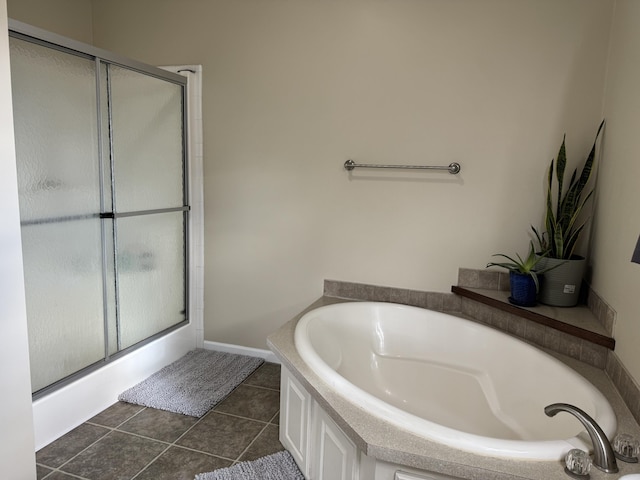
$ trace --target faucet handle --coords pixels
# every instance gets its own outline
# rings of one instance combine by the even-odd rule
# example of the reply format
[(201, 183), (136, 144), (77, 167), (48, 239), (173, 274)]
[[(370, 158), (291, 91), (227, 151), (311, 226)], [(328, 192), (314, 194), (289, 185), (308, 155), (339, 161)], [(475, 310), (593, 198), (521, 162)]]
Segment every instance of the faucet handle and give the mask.
[(565, 463), (566, 465), (565, 472), (573, 478), (582, 479), (588, 478), (592, 463), (592, 461), (588, 453), (580, 449), (572, 449), (565, 455)]
[(616, 458), (629, 463), (638, 463), (638, 456), (640, 453), (640, 442), (630, 434), (621, 433), (614, 438), (613, 447)]

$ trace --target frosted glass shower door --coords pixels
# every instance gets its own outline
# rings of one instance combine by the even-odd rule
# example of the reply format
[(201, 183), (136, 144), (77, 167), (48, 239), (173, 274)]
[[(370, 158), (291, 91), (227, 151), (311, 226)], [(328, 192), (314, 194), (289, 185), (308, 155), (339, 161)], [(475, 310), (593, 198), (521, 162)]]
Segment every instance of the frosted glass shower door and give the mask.
[(124, 349), (186, 320), (186, 217), (187, 213), (185, 187), (183, 90), (181, 86), (118, 66), (109, 65), (108, 76), (112, 122), (113, 199), (116, 236), (116, 286), (118, 294), (119, 348)]
[(185, 138), (185, 78), (93, 47), (23, 28), (21, 32), (10, 30), (12, 82), (29, 345), (33, 393), (39, 397), (183, 325), (188, 323), (187, 246), (188, 216)]
[(100, 165), (98, 154), (95, 62), (90, 58), (55, 50), (11, 37), (10, 42), (18, 177), (31, 366), (33, 391), (39, 390), (104, 358), (105, 338), (103, 296), (100, 203)]

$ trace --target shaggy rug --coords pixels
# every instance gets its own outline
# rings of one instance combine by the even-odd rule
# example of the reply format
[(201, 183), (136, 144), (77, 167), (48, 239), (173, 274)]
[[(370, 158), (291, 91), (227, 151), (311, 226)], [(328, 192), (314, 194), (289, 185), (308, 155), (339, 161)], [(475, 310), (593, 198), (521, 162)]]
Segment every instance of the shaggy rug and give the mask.
[(197, 349), (189, 352), (183, 357), (155, 373), (145, 380), (120, 394), (118, 399), (125, 402), (197, 417), (202, 416), (222, 400), (265, 361), (260, 358), (202, 349)]
[(253, 461), (242, 462), (230, 467), (224, 468), (209, 472), (196, 475), (195, 480), (305, 480), (303, 475), (298, 468), (293, 458), (288, 451), (283, 451), (263, 457)]

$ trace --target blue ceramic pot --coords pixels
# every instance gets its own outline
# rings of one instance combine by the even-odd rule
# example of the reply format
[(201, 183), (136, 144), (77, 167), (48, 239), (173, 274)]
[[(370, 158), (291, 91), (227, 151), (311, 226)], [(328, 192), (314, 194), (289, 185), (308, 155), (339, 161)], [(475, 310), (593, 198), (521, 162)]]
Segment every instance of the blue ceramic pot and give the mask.
[(509, 302), (517, 306), (530, 307), (535, 306), (537, 302), (537, 297), (536, 286), (533, 277), (530, 275), (511, 271), (510, 274), (510, 281), (511, 295), (509, 298)]

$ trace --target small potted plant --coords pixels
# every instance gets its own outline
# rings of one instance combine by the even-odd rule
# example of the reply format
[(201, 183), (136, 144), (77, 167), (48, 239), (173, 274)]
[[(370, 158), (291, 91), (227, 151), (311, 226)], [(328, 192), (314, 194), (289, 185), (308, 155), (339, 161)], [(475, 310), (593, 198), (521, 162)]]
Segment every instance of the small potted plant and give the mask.
[(506, 258), (510, 262), (491, 262), (487, 264), (487, 268), (494, 266), (502, 267), (509, 271), (511, 296), (509, 298), (509, 302), (515, 305), (525, 307), (531, 307), (536, 305), (541, 281), (540, 276), (544, 273), (557, 267), (555, 265), (544, 269), (537, 268), (543, 257), (536, 254), (533, 243), (531, 241), (528, 255), (525, 259), (521, 258), (516, 252), (516, 259), (504, 254), (498, 254), (492, 255)]
[(539, 252), (544, 258), (540, 264), (541, 269), (556, 266), (560, 267), (546, 278), (540, 293), (540, 302), (548, 305), (568, 307), (575, 306), (578, 302), (580, 289), (586, 266), (586, 259), (575, 254), (575, 248), (588, 220), (583, 214), (586, 205), (593, 193), (593, 188), (586, 190), (592, 175), (595, 158), (597, 140), (604, 125), (604, 119), (598, 128), (593, 145), (579, 175), (577, 169), (574, 170), (568, 184), (563, 181), (567, 161), (564, 137), (556, 161), (551, 161), (547, 179), (546, 210), (544, 223), (545, 231), (541, 232), (532, 226), (540, 248)]

